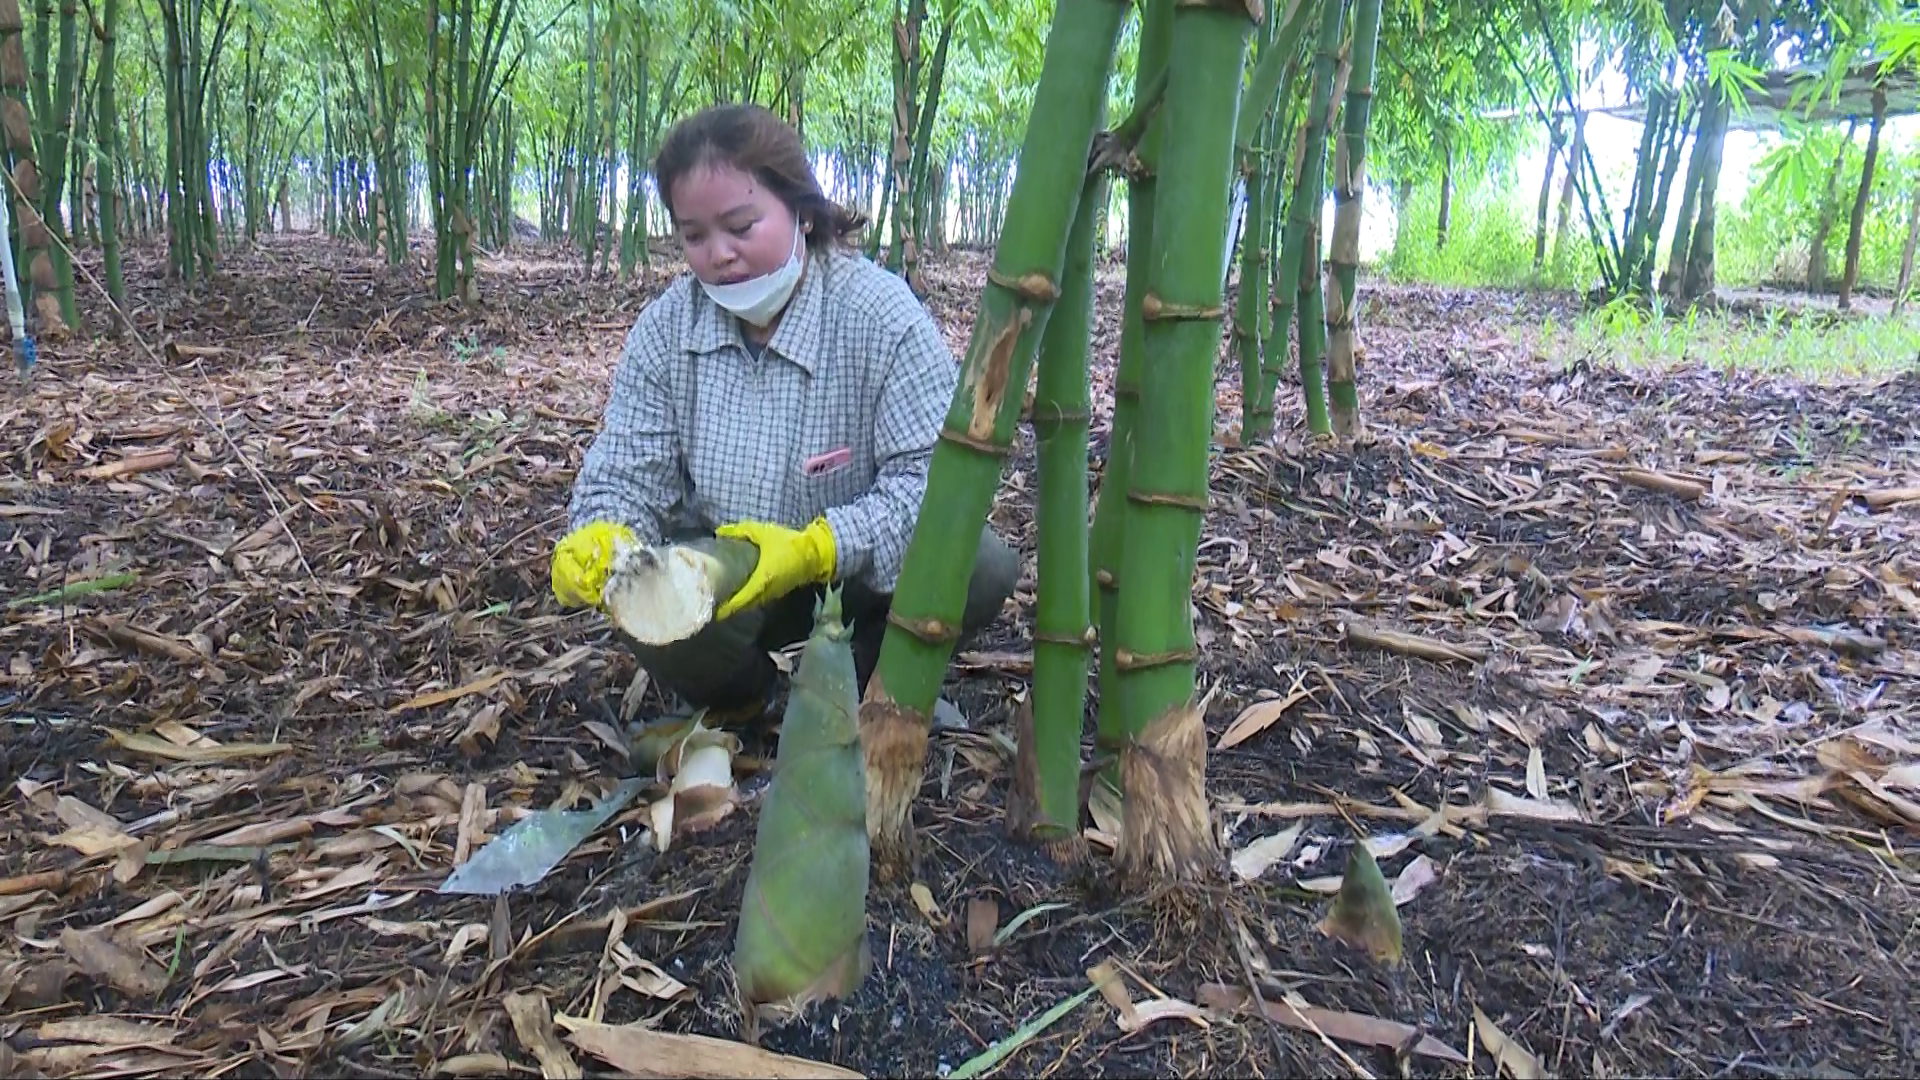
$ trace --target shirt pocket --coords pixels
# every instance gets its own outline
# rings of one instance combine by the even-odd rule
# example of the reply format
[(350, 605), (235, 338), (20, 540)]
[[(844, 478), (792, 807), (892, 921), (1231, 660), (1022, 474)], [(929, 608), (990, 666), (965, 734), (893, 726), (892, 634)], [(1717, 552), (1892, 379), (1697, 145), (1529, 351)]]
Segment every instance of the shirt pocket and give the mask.
[(855, 500), (870, 487), (873, 479), (870, 460), (864, 449), (852, 439), (835, 433), (839, 437), (829, 436), (803, 441), (797, 488), (802, 492), (808, 517), (816, 516), (830, 508), (845, 505)]

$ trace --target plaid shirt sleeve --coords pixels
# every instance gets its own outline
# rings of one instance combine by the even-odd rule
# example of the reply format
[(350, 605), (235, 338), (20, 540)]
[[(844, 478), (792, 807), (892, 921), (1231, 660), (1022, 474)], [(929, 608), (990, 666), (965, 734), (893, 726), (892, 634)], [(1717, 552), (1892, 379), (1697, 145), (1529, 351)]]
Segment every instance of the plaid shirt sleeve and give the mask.
[(613, 521), (630, 527), (642, 543), (655, 544), (663, 538), (668, 511), (680, 500), (682, 489), (675, 404), (669, 385), (669, 367), (677, 358), (685, 290), (676, 286), (647, 305), (628, 334), (607, 404), (602, 427), (586, 454), (574, 486), (569, 515), (572, 529), (597, 521)]
[(875, 410), (873, 442), (876, 476), (870, 489), (847, 505), (827, 509), (825, 516), (835, 536), (837, 577), (848, 578), (863, 574), (878, 592), (892, 592), (901, 570), (927, 484), (928, 468), (957, 375), (956, 365), (935, 322), (903, 286), (892, 300), (892, 316), (906, 325), (894, 347)]

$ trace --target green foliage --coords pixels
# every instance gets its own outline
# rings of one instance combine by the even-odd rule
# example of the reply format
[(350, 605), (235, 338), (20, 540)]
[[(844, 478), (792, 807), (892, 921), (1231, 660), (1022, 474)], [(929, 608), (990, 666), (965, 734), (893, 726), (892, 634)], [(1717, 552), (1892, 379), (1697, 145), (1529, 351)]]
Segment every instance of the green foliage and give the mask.
[[(1737, 206), (1722, 208), (1716, 245), (1718, 278), (1727, 285), (1780, 283), (1798, 286), (1804, 282), (1827, 176), (1845, 128), (1829, 128), (1780, 142), (1760, 160), (1761, 177)], [(1862, 235), (1860, 283), (1869, 289), (1891, 289), (1897, 282), (1909, 204), (1920, 181), (1920, 143), (1890, 144), (1884, 137)], [(1837, 212), (1827, 242), (1829, 272), (1836, 282), (1843, 261), (1853, 197), (1860, 181), (1865, 143), (1864, 134), (1857, 134), (1845, 157), (1836, 190)]]
[(1535, 221), (1533, 211), (1518, 194), (1512, 173), (1498, 173), (1484, 180), (1474, 180), (1481, 170), (1457, 169), (1447, 241), (1443, 247), (1437, 243), (1439, 186), (1436, 180), (1415, 187), (1404, 208), (1404, 218), (1396, 222), (1394, 246), (1382, 258), (1381, 271), (1391, 280), (1449, 285), (1517, 287), (1540, 285), (1570, 287), (1585, 285), (1593, 276), (1592, 253), (1577, 230), (1569, 231), (1569, 249), (1557, 260), (1550, 258), (1544, 277), (1531, 269)]
[(1661, 368), (1696, 365), (1816, 378), (1835, 378), (1916, 369), (1915, 356), (1920, 353), (1920, 316), (1868, 316), (1835, 321), (1820, 315), (1792, 317), (1778, 306), (1759, 317), (1704, 312), (1697, 308), (1675, 317), (1656, 304), (1651, 311), (1621, 299), (1586, 313), (1569, 323), (1548, 320), (1539, 331), (1541, 349), (1566, 360)]

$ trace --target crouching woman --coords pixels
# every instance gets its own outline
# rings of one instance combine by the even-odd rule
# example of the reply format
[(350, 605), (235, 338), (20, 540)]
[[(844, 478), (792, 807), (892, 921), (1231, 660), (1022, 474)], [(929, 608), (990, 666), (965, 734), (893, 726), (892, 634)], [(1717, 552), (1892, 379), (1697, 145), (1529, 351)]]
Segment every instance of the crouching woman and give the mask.
[[(716, 723), (747, 723), (763, 715), (774, 696), (775, 667), (767, 652), (805, 638), (823, 585), (839, 582), (861, 686), (874, 669), (894, 589), (925, 491), (930, 458), (957, 379), (957, 364), (930, 316), (903, 280), (840, 246), (862, 222), (825, 198), (796, 132), (763, 108), (739, 105), (710, 108), (679, 123), (665, 139), (655, 162), (655, 181), (691, 269), (645, 308), (627, 337), (599, 432), (575, 481), (568, 532), (552, 554), (552, 591), (565, 606), (598, 606), (618, 538), (650, 544), (712, 534), (750, 540), (760, 551), (756, 571), (697, 636), (660, 648), (627, 641), (655, 682)], [(1018, 554), (986, 527), (965, 602), (961, 640), (969, 639), (996, 616), (1017, 582)]]

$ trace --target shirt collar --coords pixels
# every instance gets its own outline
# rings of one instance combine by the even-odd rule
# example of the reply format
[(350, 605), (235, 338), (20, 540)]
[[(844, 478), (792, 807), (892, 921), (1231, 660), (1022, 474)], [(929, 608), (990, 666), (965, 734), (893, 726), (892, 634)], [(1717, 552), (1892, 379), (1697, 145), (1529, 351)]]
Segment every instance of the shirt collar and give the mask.
[[(805, 272), (768, 345), (770, 350), (812, 374), (816, 373), (816, 362), (825, 295), (825, 279), (830, 267), (830, 259), (808, 251)], [(732, 344), (745, 348), (737, 318), (711, 300), (696, 280), (692, 283), (695, 296), (692, 327), (688, 340), (689, 350), (698, 353), (714, 352)]]

